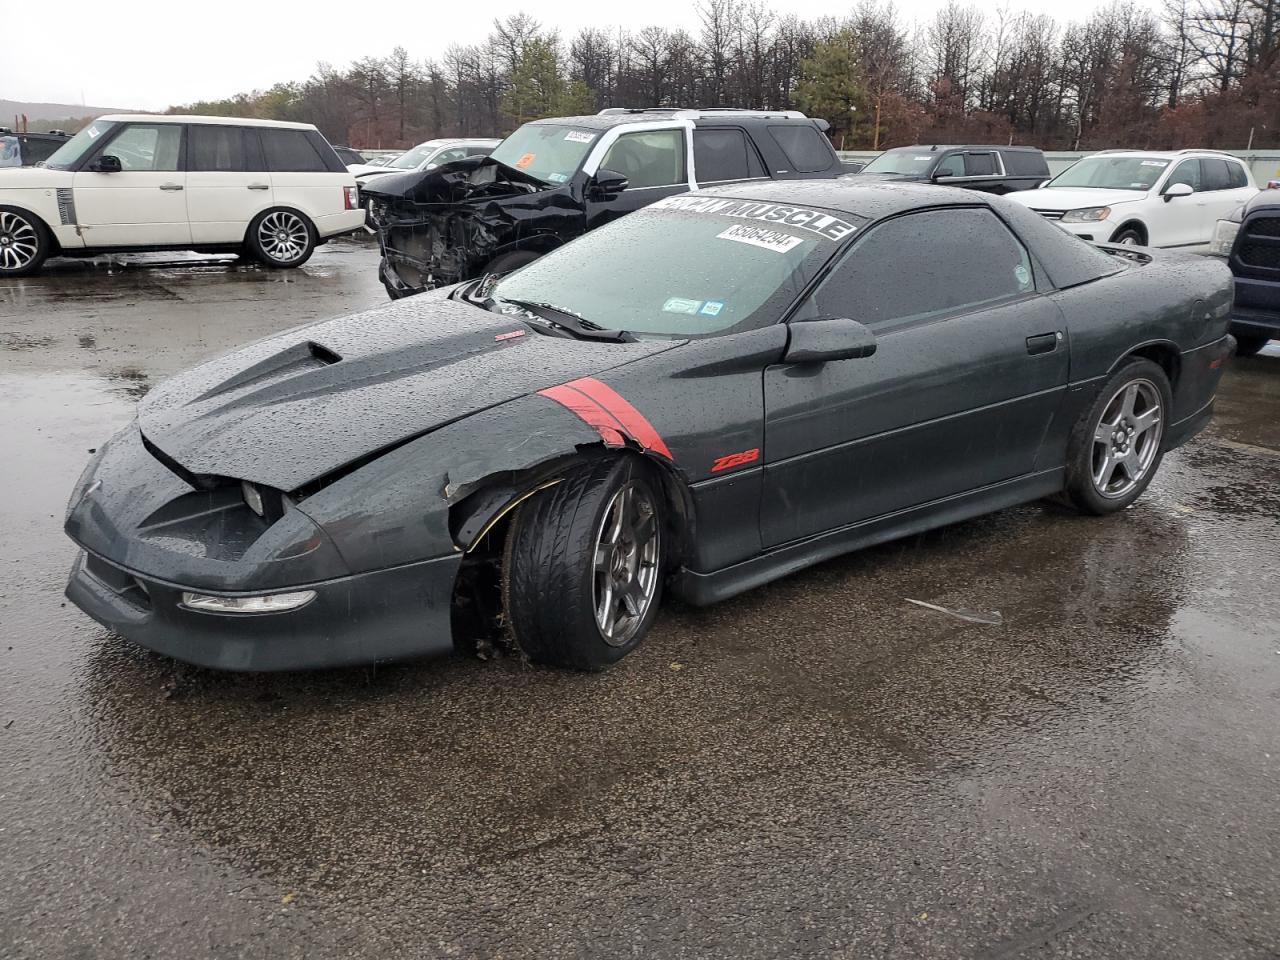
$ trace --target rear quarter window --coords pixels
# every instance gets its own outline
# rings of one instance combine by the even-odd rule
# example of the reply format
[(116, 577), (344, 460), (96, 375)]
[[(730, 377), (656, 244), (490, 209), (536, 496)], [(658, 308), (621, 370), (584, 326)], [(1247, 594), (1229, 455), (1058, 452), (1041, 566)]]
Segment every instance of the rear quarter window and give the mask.
[(768, 125), (768, 131), (778, 146), (788, 159), (794, 171), (804, 173), (825, 171), (838, 161), (830, 145), (813, 125), (806, 123)]
[(262, 128), (259, 132), (262, 147), (268, 170), (275, 172), (327, 172), (328, 167), (304, 130)]
[(1009, 176), (1032, 177), (1042, 177), (1047, 179), (1050, 175), (1047, 163), (1042, 153), (1027, 151), (1009, 151), (1001, 153), (1006, 172)]

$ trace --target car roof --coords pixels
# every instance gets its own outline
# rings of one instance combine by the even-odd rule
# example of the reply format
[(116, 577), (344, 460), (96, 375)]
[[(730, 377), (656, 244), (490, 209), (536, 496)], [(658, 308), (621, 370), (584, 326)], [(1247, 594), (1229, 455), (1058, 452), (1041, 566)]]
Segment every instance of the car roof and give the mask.
[(1204, 149), (1190, 149), (1166, 151), (1144, 150), (1132, 150), (1116, 149), (1099, 151), (1086, 155), (1090, 157), (1104, 156), (1122, 158), (1130, 157), (1141, 158), (1154, 158), (1166, 160), (1173, 160), (1199, 156), (1218, 157), (1226, 159), (1239, 159), (1226, 152), (1206, 148)]
[(190, 115), (116, 114), (102, 116), (97, 119), (118, 122), (179, 123), (199, 123), (203, 124), (245, 126), (310, 130), (316, 129), (313, 124), (250, 118)]
[(800, 181), (781, 180), (729, 185), (698, 190), (693, 193), (788, 204), (804, 204), (874, 220), (910, 210), (928, 207), (988, 205), (985, 195), (957, 188), (909, 182), (897, 183), (861, 183), (854, 179), (837, 178), (831, 179)]
[(938, 152), (955, 149), (970, 149), (1002, 151), (1029, 152), (1041, 152), (1039, 148), (1033, 146), (1021, 145), (964, 144), (963, 144), (918, 144), (899, 147), (889, 149), (896, 150), (934, 151)]

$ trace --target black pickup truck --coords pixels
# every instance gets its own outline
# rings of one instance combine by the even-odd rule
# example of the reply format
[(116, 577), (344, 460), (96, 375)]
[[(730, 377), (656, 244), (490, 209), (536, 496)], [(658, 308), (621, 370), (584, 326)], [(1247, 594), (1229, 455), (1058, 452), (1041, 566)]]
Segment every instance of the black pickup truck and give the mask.
[(507, 273), (588, 231), (663, 198), (705, 186), (766, 180), (835, 178), (847, 172), (825, 135), (828, 124), (795, 111), (612, 109), (597, 115), (536, 120), (519, 127), (486, 157), (467, 158), (427, 171), (381, 177), (362, 189), (382, 248), (381, 278), (391, 299), (489, 274)]
[(46, 134), (30, 133), (17, 133), (8, 128), (0, 127), (0, 168), (11, 167), (34, 166), (47, 160), (59, 148), (71, 138), (63, 131), (55, 130)]
[(1235, 296), (1230, 329), (1237, 341), (1237, 353), (1242, 356), (1254, 356), (1272, 339), (1280, 339), (1280, 190), (1264, 190), (1226, 219), (1218, 221), (1210, 250), (1213, 255), (1225, 257), (1234, 277)]
[(888, 150), (871, 161), (857, 173), (849, 175), (868, 180), (930, 182), (980, 191), (1000, 195), (1034, 188), (1051, 176), (1044, 154), (1037, 148), (1020, 146), (963, 145), (918, 145)]

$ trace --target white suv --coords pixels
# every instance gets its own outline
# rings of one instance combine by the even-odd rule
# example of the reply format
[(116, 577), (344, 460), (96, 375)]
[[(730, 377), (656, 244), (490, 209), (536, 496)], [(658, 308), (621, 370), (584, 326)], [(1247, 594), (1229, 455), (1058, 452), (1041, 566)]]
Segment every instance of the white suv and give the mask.
[(1037, 189), (1009, 194), (1008, 199), (1025, 205), (1085, 240), (1181, 249), (1208, 248), (1218, 219), (1225, 217), (1259, 191), (1244, 163), (1229, 154), (1211, 151), (1146, 152), (1114, 150), (1088, 155)]
[(100, 117), (57, 150), (42, 167), (0, 170), (0, 277), (34, 274), (48, 256), (82, 256), (111, 252), (168, 249), (245, 252), (270, 267), (291, 268), (306, 262), (317, 244), (363, 226), (354, 178), (313, 125), (235, 118), (184, 116), (120, 115)]

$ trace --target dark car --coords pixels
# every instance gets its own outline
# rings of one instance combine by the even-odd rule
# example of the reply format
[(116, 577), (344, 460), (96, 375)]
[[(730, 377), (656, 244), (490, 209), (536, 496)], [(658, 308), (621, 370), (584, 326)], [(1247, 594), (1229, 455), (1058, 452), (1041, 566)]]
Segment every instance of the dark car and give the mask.
[(1045, 156), (1038, 148), (1020, 146), (938, 145), (918, 145), (888, 150), (872, 160), (855, 175), (866, 180), (872, 179), (937, 183), (1000, 195), (1034, 188), (1051, 177)]
[(1088, 245), (1023, 207), (999, 198), (919, 185), (861, 185), (846, 180), (737, 185), (664, 199), (502, 278), (487, 277), (350, 317), (290, 330), (161, 383), (138, 404), (138, 418), (101, 449), (74, 487), (65, 529), (81, 549), (66, 595), (91, 616), (135, 642), (184, 660), (221, 668), (259, 670), (330, 666), (445, 652), (491, 634), (508, 634), (534, 661), (599, 669), (633, 650), (653, 621), (664, 588), (698, 605), (722, 599), (847, 551), (1037, 498), (1061, 495), (1086, 514), (1120, 512), (1145, 490), (1166, 451), (1187, 441), (1209, 422), (1229, 338), (1230, 272), (1214, 258)]
[(7, 128), (0, 128), (0, 168), (34, 166), (47, 160), (60, 147), (70, 139), (69, 135), (61, 131), (52, 131), (46, 134), (26, 133), (16, 133)]
[(1261, 192), (1226, 220), (1218, 221), (1210, 252), (1225, 258), (1234, 276), (1235, 296), (1231, 320), (1231, 331), (1238, 341), (1237, 352), (1243, 356), (1255, 356), (1271, 339), (1280, 339), (1280, 193), (1268, 190)]
[(368, 162), (363, 155), (353, 148), (348, 146), (330, 145), (344, 165), (360, 164), (364, 164)]
[(392, 299), (435, 287), (514, 269), (588, 231), (663, 198), (702, 186), (757, 180), (831, 178), (847, 172), (823, 133), (828, 125), (795, 111), (771, 112), (729, 110), (611, 109), (598, 115), (538, 120), (524, 125), (498, 145), (488, 157), (459, 161), (431, 171), (384, 178), (362, 188), (384, 252), (379, 272)]

